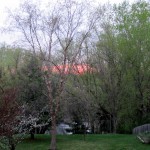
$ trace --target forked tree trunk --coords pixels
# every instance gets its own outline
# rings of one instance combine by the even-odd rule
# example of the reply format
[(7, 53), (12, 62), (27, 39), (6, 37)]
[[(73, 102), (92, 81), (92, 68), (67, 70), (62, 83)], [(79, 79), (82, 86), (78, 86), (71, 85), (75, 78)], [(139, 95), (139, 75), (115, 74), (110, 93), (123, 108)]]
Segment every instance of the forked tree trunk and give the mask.
[(50, 150), (56, 150), (56, 114), (53, 114), (52, 118), (52, 122), (51, 135), (51, 139)]

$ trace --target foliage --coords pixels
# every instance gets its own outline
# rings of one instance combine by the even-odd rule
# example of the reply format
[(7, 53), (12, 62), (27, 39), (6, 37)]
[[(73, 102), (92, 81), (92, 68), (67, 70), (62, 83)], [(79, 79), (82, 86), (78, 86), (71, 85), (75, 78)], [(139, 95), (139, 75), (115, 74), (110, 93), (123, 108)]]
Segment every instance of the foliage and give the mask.
[[(149, 108), (149, 99), (147, 93), (149, 90), (149, 70), (150, 62), (148, 57), (150, 56), (149, 49), (149, 36), (150, 24), (149, 19), (150, 15), (149, 12), (150, 8), (149, 3), (144, 1), (140, 1), (132, 4), (125, 2), (119, 5), (109, 6), (109, 10), (105, 8), (103, 11), (108, 15), (104, 16), (100, 16), (105, 19), (104, 20), (104, 22), (99, 22), (102, 32), (98, 34), (99, 41), (97, 42), (97, 46), (95, 51), (95, 65), (99, 73), (99, 77), (100, 83), (98, 88), (100, 93), (100, 102), (105, 108), (112, 116), (112, 120), (113, 128), (114, 132), (131, 132), (132, 128), (143, 123), (149, 122), (149, 117), (148, 117), (150, 113)], [(105, 21), (105, 20), (108, 17), (110, 21)]]
[[(23, 47), (30, 48), (25, 53), (24, 49), (3, 46), (0, 50), (0, 89), (8, 89), (13, 86), (18, 87), (19, 91), (18, 97), (21, 101), (24, 109), (24, 115), (21, 120), (29, 131), (33, 131), (32, 129), (42, 125), (46, 125), (52, 123), (53, 138), (52, 147), (56, 148), (56, 123), (61, 120), (74, 121), (80, 123), (85, 122), (89, 123), (94, 132), (98, 133), (107, 132), (131, 133), (132, 129), (136, 126), (150, 122), (150, 43), (150, 3), (145, 1), (138, 1), (132, 4), (125, 2), (118, 5), (106, 5), (97, 8), (94, 12), (92, 21), (86, 16), (85, 9), (73, 1), (65, 1), (64, 5), (60, 4), (45, 15), (36, 5), (26, 2), (22, 6), (20, 12), (24, 9), (23, 13), (15, 12), (11, 14), (11, 18), (14, 22), (15, 28), (23, 34), (25, 42)], [(88, 72), (82, 75), (65, 74), (65, 68), (59, 69), (59, 66), (73, 65), (75, 64), (87, 64), (93, 67), (94, 72)], [(58, 68), (57, 74), (52, 72), (52, 67)], [(44, 72), (40, 71), (44, 68), (48, 69)], [(85, 30), (82, 29), (84, 25)], [(86, 18), (88, 21), (83, 20)]]
[(49, 111), (47, 105), (48, 101), (46, 96), (45, 96), (47, 92), (46, 89), (42, 71), (41, 68), (42, 68), (40, 62), (37, 57), (32, 54), (28, 53), (26, 56), (26, 58), (24, 61), (24, 66), (22, 66), (18, 72), (18, 77), (20, 85), (19, 96), (20, 100), (21, 100), (24, 110), (24, 114), (22, 117), (22, 121), (23, 129), (21, 130), (25, 130), (27, 133), (31, 133), (31, 135), (34, 135), (36, 131), (36, 133), (43, 133), (47, 130), (49, 123), (50, 125), (49, 115)]
[(14, 137), (15, 134), (18, 133), (19, 133), (20, 119), (21, 114), (22, 112), (21, 107), (17, 101), (16, 99), (17, 91), (16, 89), (4, 89), (4, 90), (0, 98), (0, 137), (2, 142), (1, 145), (2, 147), (9, 146), (7, 147), (11, 150), (15, 150), (16, 145), (19, 141), (19, 135), (18, 137)]

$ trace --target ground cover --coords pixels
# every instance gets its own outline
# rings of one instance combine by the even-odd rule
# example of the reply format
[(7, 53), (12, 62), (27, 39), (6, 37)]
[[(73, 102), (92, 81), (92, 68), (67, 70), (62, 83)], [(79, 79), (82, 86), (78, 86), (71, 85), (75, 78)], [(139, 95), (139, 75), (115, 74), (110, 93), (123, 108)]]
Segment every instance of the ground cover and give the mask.
[[(83, 135), (58, 135), (57, 138), (57, 149), (60, 150), (150, 150), (150, 145), (148, 145), (140, 143), (138, 139), (133, 135), (113, 134), (94, 135), (90, 134), (92, 135), (87, 135), (85, 141)], [(27, 137), (17, 146), (17, 150), (48, 150), (50, 141), (50, 136), (48, 135), (36, 135), (36, 139), (35, 140), (31, 140)]]

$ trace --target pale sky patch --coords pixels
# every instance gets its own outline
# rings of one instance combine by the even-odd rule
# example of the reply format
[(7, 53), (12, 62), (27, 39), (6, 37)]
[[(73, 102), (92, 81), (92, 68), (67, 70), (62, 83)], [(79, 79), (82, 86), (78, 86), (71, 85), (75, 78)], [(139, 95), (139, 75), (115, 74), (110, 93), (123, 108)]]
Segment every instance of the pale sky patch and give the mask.
[[(23, 0), (0, 0), (0, 29), (5, 26), (5, 25), (7, 22), (7, 11), (8, 9), (13, 10), (15, 10), (15, 8), (18, 8), (21, 2), (22, 4)], [(93, 0), (92, 2), (96, 7), (99, 3), (100, 4), (108, 3), (109, 2), (113, 4), (114, 3), (118, 4), (124, 1), (125, 0), (108, 0), (110, 1), (106, 0)], [(0, 39), (0, 43), (6, 42), (7, 44), (9, 40), (11, 44), (14, 39), (14, 35), (9, 35), (5, 33), (6, 34), (2, 33), (4, 34), (1, 33)], [(50, 3), (50, 0), (32, 0), (33, 2), (40, 3), (42, 6), (43, 7), (48, 4), (49, 1)], [(130, 3), (131, 1), (131, 3), (135, 1), (133, 0), (129, 0)], [(57, 0), (51, 0), (54, 2)], [(79, 0), (75, 0), (77, 1)]]

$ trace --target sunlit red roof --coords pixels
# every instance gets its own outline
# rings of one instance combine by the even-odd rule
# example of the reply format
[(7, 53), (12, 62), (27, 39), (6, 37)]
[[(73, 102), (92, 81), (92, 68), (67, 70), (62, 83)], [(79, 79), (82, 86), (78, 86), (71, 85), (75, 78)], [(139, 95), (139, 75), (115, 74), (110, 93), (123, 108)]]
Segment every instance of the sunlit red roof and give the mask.
[[(88, 72), (92, 72), (93, 70), (89, 65), (85, 64), (82, 64), (78, 65), (60, 65), (52, 66), (51, 70), (52, 72), (58, 74), (56, 73), (60, 74), (58, 73), (70, 74), (81, 75)], [(51, 68), (49, 68), (46, 66), (45, 65), (42, 69), (42, 70), (47, 71), (50, 69)]]

